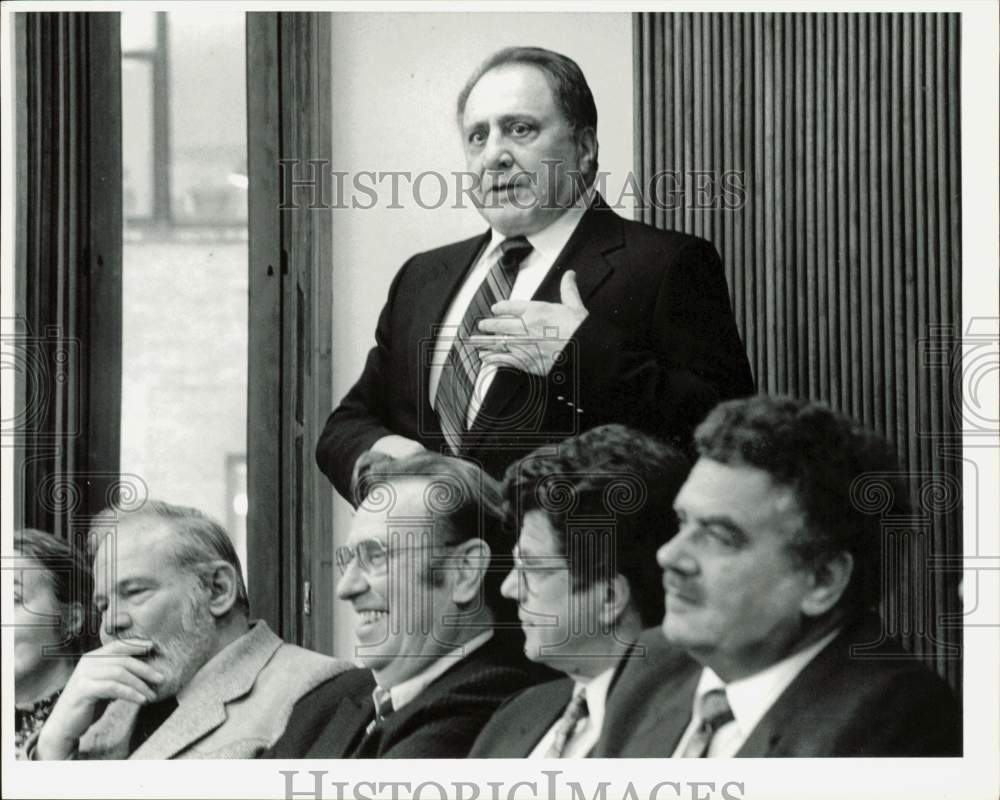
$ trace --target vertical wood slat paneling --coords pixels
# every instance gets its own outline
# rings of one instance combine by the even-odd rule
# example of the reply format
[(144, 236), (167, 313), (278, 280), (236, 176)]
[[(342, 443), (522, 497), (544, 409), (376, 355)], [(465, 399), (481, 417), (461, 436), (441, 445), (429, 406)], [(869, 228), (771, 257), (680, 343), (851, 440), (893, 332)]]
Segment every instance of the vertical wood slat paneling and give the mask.
[[(748, 14), (636, 13), (636, 176), (641, 187), (665, 169), (676, 176), (676, 203), (664, 207), (669, 191), (651, 197), (640, 211), (643, 221), (707, 236), (722, 253), (735, 314), (760, 391), (823, 400), (892, 439), (917, 501), (913, 536), (894, 539), (901, 593), (885, 600), (908, 647), (958, 685), (960, 668), (953, 656), (959, 633), (938, 623), (942, 616), (959, 614), (955, 575), (928, 571), (926, 557), (953, 557), (961, 553), (958, 414), (950, 365), (928, 365), (924, 347), (959, 331), (961, 282), (959, 118), (959, 16), (954, 14)], [(718, 182), (728, 170), (743, 176), (743, 202), (736, 208), (699, 208), (693, 173), (710, 173)], [(933, 502), (935, 491), (948, 499)]]
[[(117, 499), (122, 485), (119, 472), (121, 313), (121, 144), (119, 15), (115, 13), (23, 13), (17, 21), (24, 68), (18, 82), (19, 142), (24, 163), (18, 190), (18, 228), (25, 242), (18, 249), (18, 303), (20, 364), (15, 380), (23, 422), (15, 481), (22, 504), (17, 524), (45, 529), (66, 537), (84, 531), (89, 516)], [(127, 494), (142, 492), (139, 486), (129, 485)]]

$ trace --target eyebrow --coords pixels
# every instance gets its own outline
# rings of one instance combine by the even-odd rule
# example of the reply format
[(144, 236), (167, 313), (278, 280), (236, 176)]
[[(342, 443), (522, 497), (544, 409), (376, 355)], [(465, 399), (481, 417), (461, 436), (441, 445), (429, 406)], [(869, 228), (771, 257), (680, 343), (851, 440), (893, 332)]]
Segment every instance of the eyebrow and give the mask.
[[(113, 593), (117, 593), (131, 588), (136, 585), (158, 585), (157, 580), (150, 575), (145, 577), (130, 577), (115, 582)], [(101, 599), (107, 599), (107, 595), (101, 592), (95, 590), (93, 597), (94, 603)]]
[[(540, 117), (528, 112), (511, 114), (505, 114), (499, 118), (499, 124), (503, 126), (519, 121), (525, 121), (538, 122)], [(463, 126), (463, 130), (473, 130), (478, 127), (488, 124), (488, 120), (479, 119), (466, 126)]]
[(527, 551), (516, 544), (512, 551), (513, 557), (523, 561), (529, 561), (538, 563), (544, 565), (558, 565), (567, 560), (565, 557), (557, 553), (542, 553), (532, 552), (529, 548)]
[(724, 515), (714, 515), (716, 516), (696, 517), (698, 524), (704, 526), (719, 526), (724, 528), (730, 532), (743, 543), (747, 542), (749, 538), (744, 529), (729, 517)]

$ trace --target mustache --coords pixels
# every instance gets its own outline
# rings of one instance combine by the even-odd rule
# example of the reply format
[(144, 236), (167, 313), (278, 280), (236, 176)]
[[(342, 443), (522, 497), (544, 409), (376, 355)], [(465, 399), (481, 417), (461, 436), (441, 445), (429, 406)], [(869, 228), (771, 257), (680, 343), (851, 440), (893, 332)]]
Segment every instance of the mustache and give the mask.
[(481, 192), (507, 191), (520, 187), (533, 187), (538, 185), (538, 174), (528, 172), (508, 173), (492, 171), (486, 171), (477, 176), (478, 180), (477, 187)]

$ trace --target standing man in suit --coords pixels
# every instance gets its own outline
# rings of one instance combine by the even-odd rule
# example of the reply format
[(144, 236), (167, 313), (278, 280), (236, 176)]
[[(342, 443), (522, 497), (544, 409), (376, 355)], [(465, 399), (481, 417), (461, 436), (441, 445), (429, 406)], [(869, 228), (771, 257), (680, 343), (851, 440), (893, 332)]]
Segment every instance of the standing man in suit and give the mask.
[(377, 459), (402, 457), (426, 449), (472, 458), (494, 477), (533, 448), (612, 421), (626, 424), (662, 438), (687, 443), (694, 426), (717, 401), (753, 392), (750, 368), (732, 316), (724, 273), (716, 249), (703, 239), (626, 220), (614, 213), (593, 187), (598, 170), (597, 112), (592, 94), (577, 64), (563, 55), (539, 48), (513, 47), (494, 53), (472, 76), (458, 98), (457, 113), (469, 173), (475, 177), (471, 195), (490, 228), (485, 234), (411, 257), (393, 281), (363, 373), (328, 420), (317, 447), (317, 462), (343, 496), (355, 503), (351, 488), (361, 470)]
[(586, 757), (599, 738), (607, 698), (621, 666), (627, 661), (642, 630), (661, 621), (664, 607), (655, 552), (676, 530), (671, 501), (688, 473), (689, 463), (679, 451), (620, 425), (606, 425), (565, 441), (553, 455), (545, 448), (508, 468), (504, 484), (505, 497), (520, 530), (513, 568), (501, 587), (505, 596), (518, 600), (527, 656), (564, 674), (564, 678), (527, 689), (506, 703), (486, 726), (473, 747), (469, 757), (504, 757), (555, 758)]
[(83, 655), (35, 742), (29, 745), (29, 756), (36, 759), (103, 759), (252, 758), (274, 743), (281, 734), (295, 701), (321, 682), (348, 668), (349, 664), (284, 643), (261, 621), (249, 622), (249, 601), (238, 558), (228, 535), (217, 523), (198, 510), (151, 500), (135, 511), (102, 512), (98, 519), (116, 527), (111, 533), (103, 525), (95, 531), (95, 604), (101, 615), (101, 648)]
[(712, 412), (694, 435), (700, 457), (674, 503), (680, 530), (656, 555), (664, 574), (666, 610), (659, 644), (652, 642), (649, 656), (628, 666), (612, 701), (596, 755), (634, 757), (961, 756), (961, 712), (947, 686), (918, 660), (901, 656), (875, 610), (883, 573), (881, 558), (883, 542), (880, 519), (857, 502), (858, 480), (871, 475), (888, 487), (894, 504), (886, 516), (906, 515), (907, 493), (886, 443), (845, 417), (817, 404), (761, 396), (723, 404)]
[(335, 556), (343, 575), (336, 589), (340, 598), (351, 603), (357, 615), (356, 654), (365, 667), (350, 670), (319, 686), (297, 704), (284, 736), (266, 756), (277, 758), (464, 758), (482, 726), (506, 698), (540, 679), (540, 673), (524, 659), (519, 642), (494, 627), (513, 618), (513, 605), (498, 595), (503, 573), (491, 562), (502, 549), (500, 486), (474, 464), (427, 452), (396, 461), (376, 464), (363, 481), (364, 498), (359, 507), (346, 545), (338, 549)]

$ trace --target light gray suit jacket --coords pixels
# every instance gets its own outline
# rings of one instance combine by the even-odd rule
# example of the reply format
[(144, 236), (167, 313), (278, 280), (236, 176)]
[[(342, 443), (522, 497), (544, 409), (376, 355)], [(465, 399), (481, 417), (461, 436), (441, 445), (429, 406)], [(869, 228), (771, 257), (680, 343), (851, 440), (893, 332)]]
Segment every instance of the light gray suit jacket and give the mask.
[(129, 744), (140, 707), (136, 704), (118, 700), (111, 703), (104, 714), (81, 736), (78, 757), (82, 759), (159, 759), (192, 758), (232, 759), (253, 758), (272, 745), (283, 733), (292, 708), (298, 699), (324, 681), (351, 667), (350, 663), (284, 643), (260, 620), (247, 633), (220, 652), (199, 670), (183, 692), (178, 707), (140, 747), (129, 754)]

